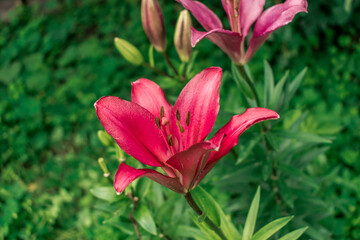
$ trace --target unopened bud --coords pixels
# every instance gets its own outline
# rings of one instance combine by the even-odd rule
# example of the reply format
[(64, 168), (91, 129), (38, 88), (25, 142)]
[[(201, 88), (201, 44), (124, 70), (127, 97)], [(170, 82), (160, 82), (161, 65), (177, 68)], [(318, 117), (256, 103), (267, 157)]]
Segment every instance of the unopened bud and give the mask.
[(117, 144), (115, 148), (116, 154), (116, 156), (120, 164), (121, 163), (126, 161), (124, 160), (126, 160), (124, 151), (123, 151)]
[(174, 38), (174, 44), (177, 52), (182, 62), (188, 62), (190, 59), (191, 54), (192, 50), (191, 41), (191, 18), (189, 13), (187, 10), (183, 10), (180, 14), (176, 24), (176, 26)]
[(142, 55), (138, 49), (133, 45), (127, 41), (123, 39), (117, 38), (114, 39), (115, 45), (116, 47), (122, 56), (129, 62), (135, 65), (141, 65), (144, 61), (144, 59)]
[(156, 51), (160, 52), (164, 52), (166, 49), (166, 39), (165, 24), (163, 14), (159, 4), (157, 0), (142, 0), (141, 9), (141, 18), (143, 27), (146, 34), (149, 40), (154, 47)]
[(97, 133), (98, 138), (104, 146), (111, 146), (113, 143), (112, 137), (106, 132), (101, 130), (100, 129)]
[(105, 158), (100, 158), (99, 157), (98, 162), (101, 168), (104, 173), (104, 177), (108, 177), (110, 176), (110, 172), (109, 172), (105, 162), (104, 159)]

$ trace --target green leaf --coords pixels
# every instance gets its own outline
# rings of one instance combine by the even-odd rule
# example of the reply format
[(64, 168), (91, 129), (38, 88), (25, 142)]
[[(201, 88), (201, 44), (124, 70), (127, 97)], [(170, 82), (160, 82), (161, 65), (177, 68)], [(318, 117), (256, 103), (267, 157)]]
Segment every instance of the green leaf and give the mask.
[(149, 191), (151, 183), (152, 182), (148, 180), (150, 179), (144, 178), (139, 178), (135, 188), (135, 196), (137, 196), (141, 199), (143, 199)]
[(97, 187), (99, 188), (90, 189), (90, 193), (97, 198), (108, 201), (112, 202), (120, 199), (121, 197), (117, 195), (115, 189), (112, 187)]
[(208, 239), (206, 235), (201, 231), (195, 228), (189, 226), (183, 225), (179, 225), (181, 226), (176, 226), (175, 235), (176, 239), (181, 238), (190, 238), (198, 240), (206, 240)]
[(272, 94), (274, 90), (274, 79), (273, 72), (271, 68), (271, 67), (267, 61), (264, 61), (264, 107), (268, 107), (268, 102), (271, 95), (272, 97)]
[(252, 235), (253, 235), (256, 223), (257, 216), (259, 207), (260, 197), (260, 187), (258, 187), (254, 197), (251, 204), (246, 220), (243, 233), (243, 237), (242, 240), (247, 240), (251, 239)]
[(307, 67), (305, 67), (294, 79), (290, 84), (289, 88), (289, 92), (287, 98), (287, 102), (289, 102), (292, 98), (294, 95), (296, 91), (300, 85), (307, 71)]
[(243, 77), (241, 75), (237, 67), (234, 63), (232, 63), (231, 68), (233, 77), (236, 83), (240, 90), (244, 95), (250, 99), (253, 99), (253, 96), (250, 87)]
[(298, 140), (303, 142), (316, 143), (332, 143), (332, 141), (330, 139), (313, 134), (305, 132), (287, 131), (277, 131), (273, 133), (280, 137)]
[(269, 108), (272, 109), (278, 109), (279, 107), (279, 102), (281, 95), (282, 95), (284, 86), (288, 78), (289, 72), (290, 71), (286, 71), (286, 72), (279, 82), (277, 83), (275, 88), (271, 95), (270, 96)]
[(285, 235), (278, 240), (295, 240), (299, 238), (308, 228), (309, 227), (303, 227), (305, 228), (301, 228), (293, 231)]
[[(227, 217), (218, 204), (204, 189), (199, 186), (197, 188), (191, 191), (193, 197), (196, 202), (196, 203), (200, 205), (196, 200), (193, 194), (194, 191), (197, 191), (201, 193), (195, 193), (195, 195), (197, 194), (206, 198), (210, 205), (208, 206), (212, 205), (212, 208), (217, 210), (213, 210), (219, 215), (215, 217), (220, 217), (220, 227), (227, 238), (229, 240), (236, 240), (241, 239), (241, 235), (232, 223), (228, 216)], [(199, 223), (196, 215), (196, 218), (193, 217), (194, 222), (202, 229), (208, 229), (208, 228), (205, 222)], [(208, 217), (212, 220), (210, 216), (209, 211), (205, 211), (208, 215)], [(219, 239), (217, 238), (208, 238), (211, 239)], [(209, 231), (213, 232), (212, 230)], [(214, 234), (217, 236), (215, 233)]]
[(157, 233), (156, 226), (154, 220), (150, 211), (145, 204), (139, 203), (135, 210), (134, 215), (135, 220), (136, 220), (143, 229), (154, 235), (158, 234)]
[(220, 226), (220, 216), (219, 211), (221, 211), (217, 205), (215, 201), (205, 190), (200, 187), (198, 187), (191, 191), (191, 194), (195, 201), (198, 205), (205, 215), (209, 217), (217, 226)]
[(265, 240), (269, 238), (274, 234), (288, 223), (293, 217), (294, 216), (288, 216), (290, 217), (285, 217), (277, 219), (271, 222), (260, 229), (251, 239), (252, 240)]

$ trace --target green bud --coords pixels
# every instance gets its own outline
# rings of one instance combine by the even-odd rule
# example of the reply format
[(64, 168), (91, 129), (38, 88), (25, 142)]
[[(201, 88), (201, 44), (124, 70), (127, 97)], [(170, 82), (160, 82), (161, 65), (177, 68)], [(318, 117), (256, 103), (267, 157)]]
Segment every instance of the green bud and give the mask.
[(108, 177), (110, 176), (110, 172), (109, 172), (105, 162), (104, 159), (105, 158), (100, 158), (99, 157), (98, 162), (101, 168), (104, 173), (104, 177)]
[(191, 18), (189, 13), (187, 10), (183, 10), (180, 14), (176, 25), (174, 39), (174, 44), (177, 52), (182, 62), (189, 62), (192, 51), (191, 40)]
[(116, 154), (116, 156), (119, 162), (121, 163), (125, 161), (126, 160), (124, 151), (123, 151), (117, 144), (115, 148)]
[(117, 38), (115, 38), (114, 41), (116, 47), (122, 56), (129, 62), (135, 65), (141, 65), (144, 61), (144, 59), (142, 55), (138, 49), (133, 45), (127, 41), (123, 39)]
[(100, 129), (97, 133), (99, 139), (105, 147), (106, 146), (111, 146), (113, 145), (113, 141), (111, 136), (106, 132), (101, 130)]

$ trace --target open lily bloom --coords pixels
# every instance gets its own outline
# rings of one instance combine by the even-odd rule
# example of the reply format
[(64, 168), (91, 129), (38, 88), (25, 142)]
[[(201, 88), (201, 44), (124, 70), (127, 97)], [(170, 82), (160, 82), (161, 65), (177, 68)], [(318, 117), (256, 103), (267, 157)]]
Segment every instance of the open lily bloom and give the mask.
[[(224, 51), (235, 64), (244, 64), (249, 61), (254, 54), (270, 35), (275, 30), (291, 22), (296, 14), (300, 12), (307, 12), (307, 0), (286, 0), (284, 3), (275, 5), (263, 11), (265, 0), (222, 0), (222, 4), (227, 14), (231, 27), (231, 31), (223, 29), (220, 19), (208, 8), (202, 3), (198, 1), (188, 0), (176, 0), (180, 3), (193, 14), (193, 15), (206, 31), (205, 33), (192, 28), (191, 31), (191, 42), (193, 47), (201, 40), (206, 37)], [(250, 28), (255, 22), (255, 25), (252, 37), (248, 48), (245, 54), (244, 41), (249, 32)]]
[(149, 169), (136, 169), (125, 164), (121, 163), (115, 176), (114, 188), (118, 193), (122, 192), (131, 182), (140, 177), (147, 177), (176, 192), (184, 194), (198, 185), (198, 184), (223, 156), (229, 153), (230, 149), (237, 144), (239, 135), (251, 126), (259, 122), (270, 119), (275, 119), (279, 117), (277, 113), (271, 110), (263, 108), (249, 108), (243, 114), (235, 116), (209, 140), (205, 140), (214, 125), (219, 109), (219, 90), (222, 74), (221, 68), (213, 67), (204, 70), (195, 76), (184, 88), (173, 107), (165, 99), (164, 91), (155, 83), (146, 79), (140, 79), (132, 84), (132, 102), (126, 101), (116, 97), (108, 96), (100, 98), (95, 104), (98, 117), (106, 131), (111, 135), (123, 150), (145, 165), (161, 167), (165, 174)]

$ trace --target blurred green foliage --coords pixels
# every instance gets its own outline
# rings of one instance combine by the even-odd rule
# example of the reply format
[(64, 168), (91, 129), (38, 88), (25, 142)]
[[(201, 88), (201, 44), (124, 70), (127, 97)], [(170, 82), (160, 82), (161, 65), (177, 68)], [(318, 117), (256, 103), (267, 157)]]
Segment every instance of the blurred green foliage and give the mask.
[[(172, 86), (149, 71), (130, 65), (120, 57), (113, 44), (114, 36), (129, 40), (138, 47), (146, 58), (149, 45), (140, 23), (140, 1), (122, 0), (96, 0), (62, 1), (50, 0), (41, 5), (36, 3), (26, 7), (18, 7), (8, 13), (8, 22), (0, 22), (0, 150), (1, 154), (0, 177), (0, 239), (123, 239), (134, 231), (130, 222), (118, 216), (130, 214), (129, 200), (124, 198), (115, 203), (105, 204), (92, 196), (90, 190), (109, 185), (97, 163), (97, 158), (105, 154), (110, 160), (114, 156), (107, 153), (97, 137), (97, 130), (102, 129), (92, 105), (102, 95), (116, 95), (126, 99), (130, 98), (130, 82), (142, 77), (159, 81), (164, 88)], [(306, 232), (314, 239), (360, 239), (360, 118), (360, 60), (360, 1), (318, 0), (309, 2), (309, 14), (298, 16), (292, 24), (276, 31), (255, 56), (249, 65), (259, 89), (264, 78), (264, 58), (272, 65), (276, 83), (288, 69), (291, 80), (307, 65), (308, 71), (302, 84), (290, 105), (290, 109), (274, 129), (298, 129), (304, 133), (321, 135), (321, 139), (305, 136), (290, 136), (281, 142), (273, 136), (278, 144), (274, 157), (282, 163), (292, 163), (296, 169), (280, 164), (280, 177), (284, 202), (279, 210), (298, 216), (294, 220), (296, 227), (317, 223), (313, 232)], [(242, 136), (235, 152), (239, 153), (238, 160), (227, 156), (202, 183), (238, 224), (243, 224), (253, 195), (258, 184), (263, 182), (263, 188), (271, 188), (264, 179), (267, 174), (259, 170), (266, 162), (256, 144), (256, 129)], [(231, 65), (225, 54), (207, 40), (195, 47), (198, 52), (194, 73), (217, 64), (225, 70), (221, 96), (221, 112), (217, 126), (228, 120), (230, 115), (241, 113), (243, 100), (230, 76)], [(197, 229), (188, 227), (191, 217), (186, 217), (179, 226), (179, 218), (187, 207), (179, 196), (151, 183), (151, 190), (142, 196), (154, 204), (146, 210), (151, 212), (157, 226), (161, 226), (165, 235), (183, 236), (184, 231), (172, 229), (172, 225), (201, 235)], [(172, 45), (172, 37), (177, 15), (181, 9), (178, 3), (161, 0), (167, 26), (168, 45)], [(269, 210), (275, 207), (270, 191), (263, 195), (259, 213), (265, 223), (272, 214)], [(206, 2), (222, 19), (226, 19), (219, 0)], [(300, 194), (315, 200), (306, 204), (296, 197)], [(161, 57), (155, 54), (155, 64), (164, 70)], [(119, 162), (113, 161), (107, 164), (113, 174)], [(172, 47), (169, 54), (175, 61), (179, 61)], [(331, 144), (319, 140), (333, 138)], [(253, 151), (243, 154), (244, 150), (254, 147)], [(103, 195), (108, 189), (101, 188)], [(292, 149), (291, 154), (285, 150)]]

